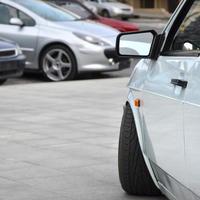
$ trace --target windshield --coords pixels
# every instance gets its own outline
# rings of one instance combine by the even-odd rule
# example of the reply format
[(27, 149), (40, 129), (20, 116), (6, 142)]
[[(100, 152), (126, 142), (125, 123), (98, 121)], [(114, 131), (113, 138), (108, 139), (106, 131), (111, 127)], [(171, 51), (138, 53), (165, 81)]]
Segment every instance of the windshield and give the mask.
[(93, 17), (93, 13), (89, 11), (80, 4), (79, 4), (75, 2), (71, 2), (67, 3), (64, 3), (62, 6), (68, 10), (74, 13), (80, 17), (80, 19), (89, 19)]
[(63, 10), (46, 3), (39, 0), (12, 0), (27, 8), (28, 9), (41, 17), (46, 19), (50, 21), (60, 22), (67, 21), (73, 21), (79, 19), (79, 18), (71, 13), (66, 12), (68, 11), (63, 11)]

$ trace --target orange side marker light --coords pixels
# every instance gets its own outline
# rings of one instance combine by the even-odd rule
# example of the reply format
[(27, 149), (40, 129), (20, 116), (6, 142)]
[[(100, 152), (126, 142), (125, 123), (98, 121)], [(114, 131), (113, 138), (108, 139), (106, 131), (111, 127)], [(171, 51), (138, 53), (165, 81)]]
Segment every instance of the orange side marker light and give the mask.
[(134, 102), (134, 106), (138, 108), (139, 108), (141, 104), (140, 99), (135, 99)]

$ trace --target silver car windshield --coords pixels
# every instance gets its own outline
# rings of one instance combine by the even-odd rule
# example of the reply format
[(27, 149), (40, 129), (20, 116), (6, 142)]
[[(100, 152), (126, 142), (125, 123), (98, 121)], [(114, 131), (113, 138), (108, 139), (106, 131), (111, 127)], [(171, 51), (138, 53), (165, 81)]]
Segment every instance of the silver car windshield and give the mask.
[(46, 19), (50, 21), (60, 22), (67, 21), (72, 21), (79, 20), (77, 19), (79, 18), (72, 14), (62, 10), (47, 3), (43, 2), (39, 0), (12, 0), (15, 2), (23, 6), (41, 17)]

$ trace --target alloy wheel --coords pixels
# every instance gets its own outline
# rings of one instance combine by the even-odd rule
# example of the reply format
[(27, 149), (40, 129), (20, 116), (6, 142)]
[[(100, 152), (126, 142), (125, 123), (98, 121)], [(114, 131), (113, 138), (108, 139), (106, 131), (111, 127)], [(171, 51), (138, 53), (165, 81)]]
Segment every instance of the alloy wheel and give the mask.
[(53, 49), (49, 51), (48, 51), (44, 57), (43, 62), (43, 70), (46, 75), (50, 80), (55, 81), (62, 81), (67, 79), (70, 74), (72, 70), (72, 60), (70, 56), (67, 52), (62, 49)]

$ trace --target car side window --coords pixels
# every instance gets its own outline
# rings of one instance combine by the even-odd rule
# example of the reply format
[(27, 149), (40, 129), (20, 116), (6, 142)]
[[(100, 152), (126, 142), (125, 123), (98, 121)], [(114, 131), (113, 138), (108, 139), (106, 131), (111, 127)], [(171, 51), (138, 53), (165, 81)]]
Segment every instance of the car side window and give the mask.
[(8, 24), (10, 24), (10, 20), (13, 18), (17, 18), (21, 19), (25, 26), (33, 26), (35, 25), (35, 21), (30, 17), (24, 13), (10, 6), (0, 3), (0, 24), (10, 25)]
[(185, 18), (177, 32), (174, 38), (174, 40), (171, 47), (171, 51), (182, 51), (186, 52), (191, 51), (200, 51), (200, 11), (199, 13), (200, 7), (200, 1), (198, 0), (196, 0), (188, 13)]
[(36, 23), (35, 22), (33, 19), (24, 13), (20, 11), (18, 11), (17, 14), (19, 19), (21, 19), (21, 20), (24, 24), (26, 26), (35, 26)]
[(6, 24), (4, 25), (10, 24), (10, 19), (13, 18), (17, 17), (17, 13), (16, 9), (13, 8), (4, 4), (0, 3), (0, 24)]

